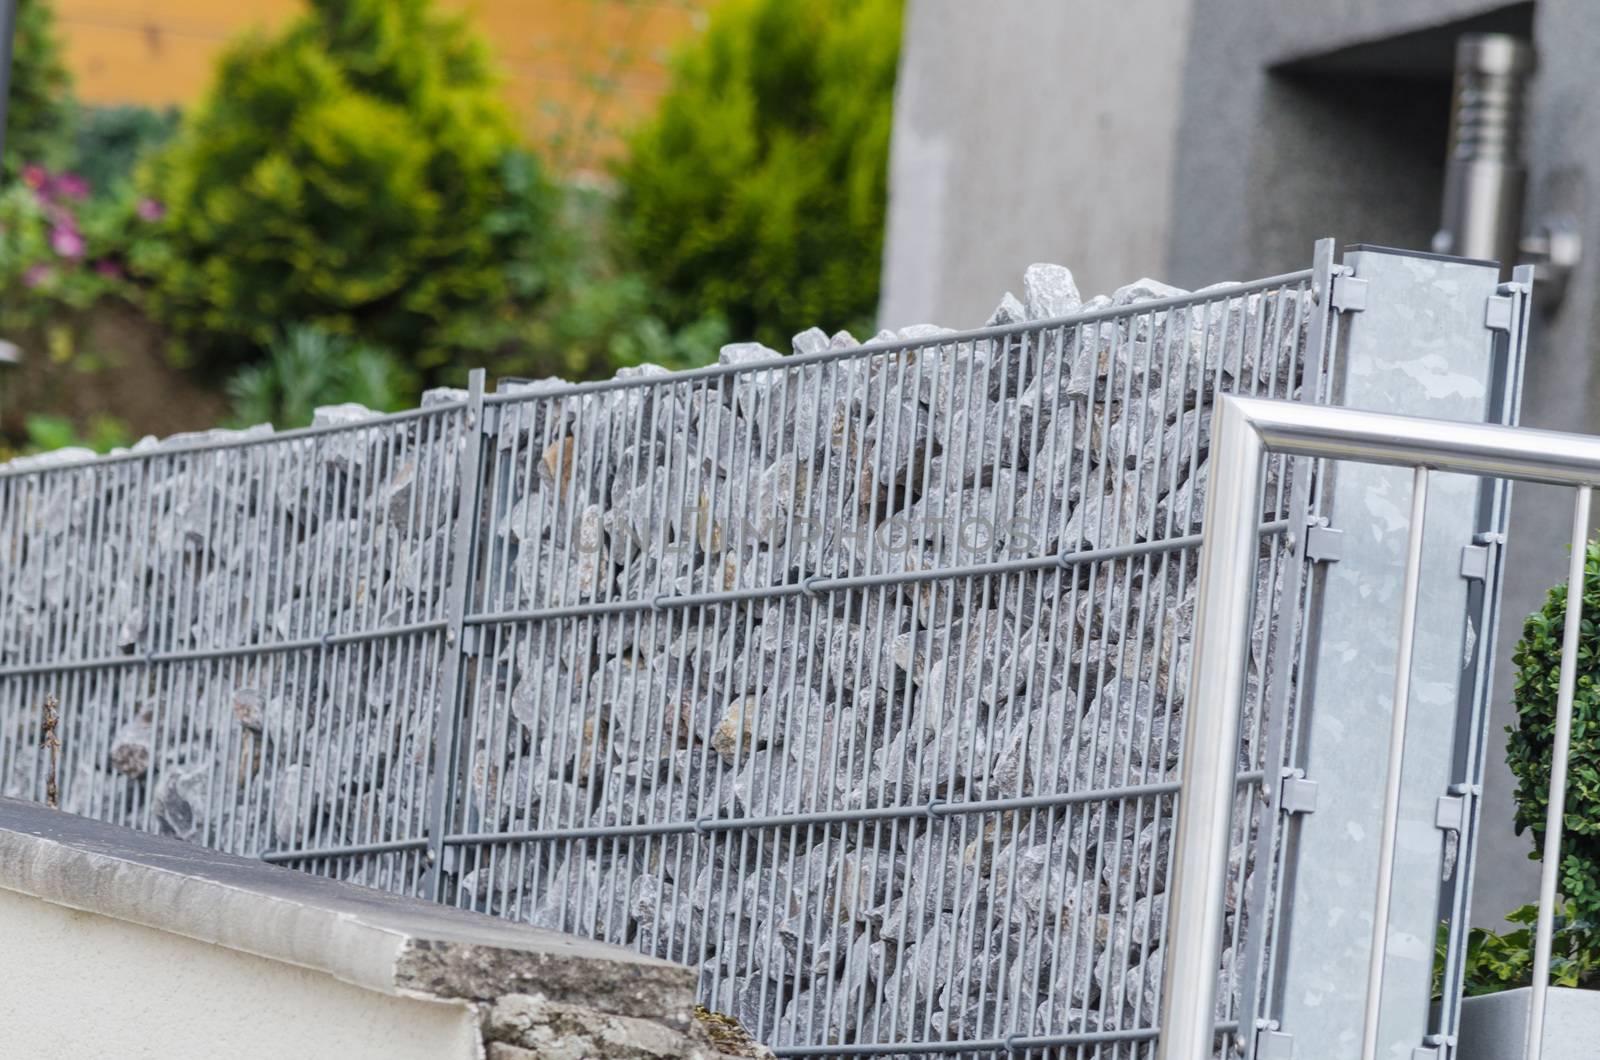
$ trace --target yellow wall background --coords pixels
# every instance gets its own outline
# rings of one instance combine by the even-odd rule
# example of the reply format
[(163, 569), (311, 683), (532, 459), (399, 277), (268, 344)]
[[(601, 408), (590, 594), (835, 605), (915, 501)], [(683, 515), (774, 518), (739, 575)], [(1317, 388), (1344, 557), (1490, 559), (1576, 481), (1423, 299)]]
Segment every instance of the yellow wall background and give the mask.
[[(618, 131), (647, 112), (666, 84), (666, 61), (673, 46), (704, 23), (704, 12), (714, 0), (438, 0), (442, 8), (468, 12), (494, 52), (507, 79), (506, 96), (522, 116), (533, 141), (545, 145), (558, 169), (592, 169), (616, 150)], [(79, 99), (94, 104), (182, 105), (196, 99), (209, 85), (216, 55), (233, 36), (250, 30), (277, 28), (303, 8), (302, 0), (55, 0), (56, 20)]]

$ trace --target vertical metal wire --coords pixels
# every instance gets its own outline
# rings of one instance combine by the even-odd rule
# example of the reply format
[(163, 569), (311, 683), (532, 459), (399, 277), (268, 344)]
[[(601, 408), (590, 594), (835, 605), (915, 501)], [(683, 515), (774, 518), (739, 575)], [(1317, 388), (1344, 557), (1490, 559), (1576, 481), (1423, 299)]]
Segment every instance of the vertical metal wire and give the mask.
[(1592, 489), (1586, 485), (1576, 489), (1572, 527), (1564, 625), (1542, 859), (1535, 948), (1525, 1050), (1526, 1060), (1540, 1060), (1545, 1026), (1557, 884), (1559, 878), (1576, 676), (1579, 657)]
[(462, 446), (462, 464), (448, 573), (447, 606), (449, 625), (444, 637), (449, 656), (443, 672), (434, 725), (433, 775), (429, 790), (429, 852), (430, 872), (427, 890), (433, 901), (441, 901), (444, 894), (445, 851), (443, 841), (450, 819), (450, 804), (456, 795), (456, 765), (459, 756), (460, 692), (467, 663), (464, 620), (476, 533), (481, 456), (484, 448), (483, 415), (484, 372), (480, 369), (471, 372)]

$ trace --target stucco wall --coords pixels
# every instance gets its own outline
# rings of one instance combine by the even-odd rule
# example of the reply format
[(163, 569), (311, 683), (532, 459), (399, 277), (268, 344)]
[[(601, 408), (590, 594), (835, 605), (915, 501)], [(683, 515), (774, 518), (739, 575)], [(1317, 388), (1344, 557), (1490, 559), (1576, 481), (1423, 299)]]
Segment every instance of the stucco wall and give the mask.
[(1098, 0), (973, 4), (958, 0), (909, 0), (897, 93), (880, 325), (891, 328), (934, 320), (959, 328), (983, 323), (997, 292), (1016, 285), (1029, 262), (1068, 261), (1082, 291), (1110, 290), (1146, 274), (1159, 277), (1165, 254), (1180, 84), (1190, 0)]
[(474, 1007), (465, 1002), (392, 997), (352, 985), (322, 973), (0, 889), (0, 922), (3, 926), (5, 974), (0, 974), (0, 1018), (5, 1056), (59, 1060), (81, 1057), (116, 1057), (120, 1060), (207, 1060), (225, 1056), (233, 1060), (330, 1059), (346, 1060), (471, 1060), (481, 1054)]
[[(505, 97), (521, 117), (530, 136), (543, 143), (563, 134), (573, 141), (559, 149), (557, 162), (586, 169), (617, 151), (617, 132), (646, 114), (667, 84), (666, 55), (703, 25), (711, 0), (677, 0), (671, 3), (640, 3), (635, 0), (439, 0), (442, 11), (467, 13), (489, 44), (505, 78)], [(306, 8), (303, 0), (53, 0), (65, 55), (79, 98), (93, 104), (188, 105), (214, 80), (216, 60), (229, 42), (250, 31), (274, 30)]]

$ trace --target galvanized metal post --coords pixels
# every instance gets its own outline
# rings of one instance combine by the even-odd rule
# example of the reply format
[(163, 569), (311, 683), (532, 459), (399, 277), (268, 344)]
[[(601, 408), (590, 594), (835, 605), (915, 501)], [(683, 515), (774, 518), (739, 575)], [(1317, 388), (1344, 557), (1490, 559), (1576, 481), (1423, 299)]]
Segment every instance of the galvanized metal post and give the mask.
[[(1321, 791), (1318, 806), (1283, 827), (1281, 882), (1273, 908), (1251, 910), (1249, 923), (1270, 925), (1260, 1002), (1249, 1018), (1274, 1022), (1273, 1046), (1337, 1042), (1342, 1056), (1359, 1056), (1368, 1009), (1367, 974), (1374, 960), (1368, 931), (1332, 927), (1370, 916), (1380, 874), (1379, 822), (1383, 819), (1395, 679), (1388, 635), (1375, 635), (1370, 617), (1375, 602), (1399, 612), (1409, 536), (1406, 521), (1411, 474), (1356, 464), (1334, 464), (1317, 480), (1319, 514), (1363, 544), (1313, 576), (1306, 623), (1316, 634), (1296, 675), (1294, 727), (1286, 767), (1300, 770)], [(1522, 336), (1493, 326), (1511, 307), (1499, 296), (1497, 270), (1482, 263), (1446, 260), (1377, 248), (1349, 249), (1329, 301), (1335, 335), (1333, 400), (1347, 407), (1440, 417), (1468, 424), (1502, 416), (1508, 376), (1520, 366)], [(1472, 691), (1479, 677), (1466, 649), (1470, 639), (1486, 645), (1493, 632), (1474, 624), (1472, 582), (1462, 576), (1461, 549), (1474, 545), (1492, 483), (1439, 473), (1430, 479), (1413, 668), (1398, 834), (1428, 841), (1402, 842), (1392, 850), (1391, 878), (1419, 882), (1390, 895), (1390, 939), (1432, 939), (1437, 930), (1447, 839), (1437, 826), (1438, 800), (1477, 771), (1457, 765), (1457, 734), (1475, 722)], [(1431, 1031), (1432, 945), (1389, 946), (1383, 975), (1378, 1051), (1425, 1048)], [(1371, 665), (1351, 665), (1357, 652), (1378, 651)], [(1491, 568), (1482, 593), (1499, 591)]]
[(427, 836), (429, 868), (425, 888), (431, 900), (442, 901), (445, 864), (444, 839), (449, 826), (459, 767), (458, 743), (464, 673), (467, 662), (464, 620), (469, 588), (474, 578), (474, 548), (478, 535), (482, 456), (486, 440), (483, 430), (485, 371), (476, 368), (469, 374), (468, 401), (463, 424), (456, 509), (451, 528), (451, 563), (446, 601), (447, 613), (444, 672), (434, 724)]
[[(1270, 781), (1265, 818), (1253, 841), (1257, 870), (1246, 901), (1248, 910), (1264, 911), (1274, 905), (1282, 874), (1265, 868), (1273, 863), (1284, 817), (1282, 777), (1273, 775), (1273, 767), (1282, 767), (1290, 740), (1290, 703), (1294, 693), (1296, 665), (1276, 665), (1266, 700), (1269, 707), (1266, 781)], [(1278, 603), (1287, 621), (1271, 651), (1282, 660), (1290, 653), (1304, 655), (1303, 619), (1309, 572), (1305, 556), (1309, 525), (1298, 521), (1316, 515), (1315, 482), (1322, 472), (1321, 462), (1302, 459), (1292, 471), (1293, 490), (1287, 510), (1297, 523), (1290, 529), (1297, 562), (1288, 562)], [(1326, 310), (1337, 269), (1337, 244), (1333, 238), (1318, 239), (1314, 247), (1312, 288), (1314, 301), (1308, 308), (1306, 351), (1317, 365), (1326, 365), (1331, 342), (1337, 331), (1337, 315)], [(1271, 931), (1264, 914), (1256, 918), (1261, 928), (1249, 933), (1239, 1009), (1245, 1050), (1250, 1049), (1249, 1020), (1261, 1006), (1260, 990), (1265, 977)], [(1326, 372), (1318, 371), (1314, 384), (1303, 386), (1300, 401), (1317, 404), (1328, 402), (1331, 380)]]
[[(1457, 857), (1451, 894), (1445, 913), (1450, 924), (1444, 973), (1440, 985), (1441, 1000), (1433, 1028), (1443, 1039), (1456, 1034), (1459, 1027), (1463, 962), (1456, 958), (1467, 942), (1475, 872), (1477, 839), (1483, 804), (1481, 783), (1486, 750), (1491, 744), (1488, 722), (1494, 681), (1501, 610), (1500, 593), (1494, 589), (1501, 584), (1506, 562), (1505, 542), (1513, 482), (1498, 479), (1488, 488), (1479, 518), (1474, 547), (1484, 549), (1487, 559), (1481, 584), (1473, 588), (1473, 622), (1481, 634), (1472, 645), (1476, 656), (1471, 689), (1464, 689), (1463, 710), (1467, 731), (1458, 735), (1457, 786), (1465, 802), (1464, 825), (1457, 838)], [(1510, 301), (1505, 330), (1496, 341), (1494, 359), (1498, 390), (1493, 396), (1492, 421), (1510, 426), (1518, 423), (1524, 366), (1522, 358), (1532, 299), (1533, 266), (1523, 265), (1514, 270), (1513, 281), (1499, 285), (1497, 293)]]

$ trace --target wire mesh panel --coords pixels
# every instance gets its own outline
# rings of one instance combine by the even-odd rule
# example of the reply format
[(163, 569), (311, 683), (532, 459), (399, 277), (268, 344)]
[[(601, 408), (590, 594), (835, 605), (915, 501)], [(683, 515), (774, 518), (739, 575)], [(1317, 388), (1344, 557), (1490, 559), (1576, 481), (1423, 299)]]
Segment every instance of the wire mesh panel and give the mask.
[[(1165, 904), (1213, 398), (1227, 392), (1327, 400), (1323, 308), (1310, 271), (1188, 295), (1142, 283), (1066, 317), (959, 333), (923, 326), (866, 347), (808, 332), (806, 353), (781, 360), (759, 347), (727, 347), (720, 365), (684, 374), (636, 368), (602, 383), (537, 385), (298, 432), (170, 441), (111, 459), (0, 469), (0, 787), (37, 800), (56, 777), (66, 809), (316, 871), (621, 943), (699, 968), (703, 998), (788, 1055), (1029, 1052), (1126, 1057), (1149, 1053), (1158, 1011)], [(1263, 509), (1260, 602), (1240, 777), (1221, 1027), (1234, 1028), (1250, 843), (1285, 730), (1262, 704), (1292, 701), (1293, 667), (1267, 599), (1298, 599), (1299, 570), (1285, 543), (1307, 491), (1273, 463)], [(54, 760), (41, 730), (46, 699), (59, 702), (61, 749)]]
[[(64, 467), (14, 467), (0, 472), (0, 771), (5, 794), (42, 799), (51, 773), (59, 779), (62, 808), (248, 855), (355, 845), (374, 848), (361, 856), (298, 862), (316, 871), (406, 892), (417, 887), (445, 641), (444, 610), (464, 413), (459, 403), (327, 429), (206, 439), (178, 438), (117, 457)], [(60, 704), (60, 753), (53, 767), (39, 727), (47, 697)]]
[[(602, 383), (540, 386), (491, 398), (474, 591), (466, 617), (475, 660), (459, 712), (461, 780), (449, 810), (447, 901), (634, 946), (699, 968), (703, 998), (788, 1055), (1023, 1052), (1126, 1057), (1149, 1053), (1159, 1001), (1163, 917), (1213, 396), (1221, 391), (1325, 399), (1310, 272), (1179, 296), (1135, 287), (1069, 318), (957, 333), (927, 327), (864, 348), (848, 343), (783, 360), (733, 347), (718, 367), (678, 375), (642, 369)], [(1252, 662), (1230, 914), (1240, 903), (1268, 748), (1265, 702), (1276, 627), (1264, 602)], [(1285, 592), (1292, 566), (1283, 537), (1293, 503), (1288, 475), (1269, 467), (1260, 596)], [(1230, 973), (1217, 1021), (1230, 1029), (1237, 1000)], [(1230, 917), (1227, 964), (1238, 950), (1243, 914)]]

